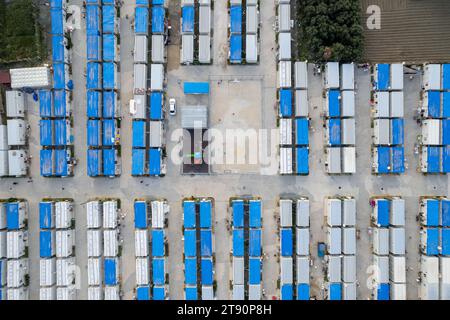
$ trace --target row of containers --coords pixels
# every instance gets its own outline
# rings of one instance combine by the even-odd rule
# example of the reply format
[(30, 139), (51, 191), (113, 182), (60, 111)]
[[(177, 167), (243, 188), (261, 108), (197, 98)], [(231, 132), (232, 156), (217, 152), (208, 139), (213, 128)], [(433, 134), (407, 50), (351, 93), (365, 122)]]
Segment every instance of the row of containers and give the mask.
[(40, 268), (40, 288), (39, 292), (40, 300), (75, 300), (77, 295), (74, 284), (76, 280), (77, 270), (75, 256), (75, 223), (73, 205), (73, 199), (44, 199), (39, 205), (39, 222), (40, 232), (39, 236)]
[(192, 198), (183, 200), (183, 234), (184, 246), (185, 300), (214, 300), (216, 285), (214, 278), (214, 266), (215, 262), (213, 228), (212, 223), (213, 219), (213, 211), (214, 201), (210, 198)]
[[(278, 71), (280, 75), (277, 94), (279, 109), (278, 113), (279, 117), (280, 143), (280, 156), (279, 171), (281, 175), (309, 175), (309, 125), (310, 123), (308, 101), (308, 62), (292, 62), (291, 47), (292, 43), (291, 30), (292, 26), (291, 21), (291, 5), (290, 0), (283, 0), (278, 2), (277, 9), (277, 34), (278, 56)], [(294, 70), (291, 74), (291, 64), (294, 63)]]
[(26, 200), (18, 199), (11, 199), (0, 202), (0, 300), (29, 300), (29, 270), (28, 247), (28, 204)]
[(325, 152), (326, 156), (325, 167), (327, 174), (352, 174), (356, 172), (355, 123), (355, 67), (353, 63), (345, 64), (340, 64), (336, 62), (329, 62), (325, 64), (324, 81), (324, 116), (325, 138), (326, 143)]
[(420, 213), (419, 217), (421, 228), (420, 235), (421, 239), (420, 250), (420, 270), (419, 277), (420, 281), (419, 292), (419, 298), (426, 300), (446, 300), (450, 299), (450, 199), (443, 197), (432, 197), (429, 196), (420, 198)]
[(259, 0), (228, 0), (229, 16), (229, 26), (228, 31), (229, 47), (228, 64), (257, 64), (259, 60)]
[(378, 300), (406, 300), (406, 280), (405, 217), (405, 200), (397, 196), (384, 196), (370, 198), (370, 205), (372, 209), (371, 217), (372, 239), (373, 265), (372, 276), (373, 283), (370, 283), (373, 290), (373, 299)]
[[(25, 93), (18, 90), (10, 90), (5, 93), (6, 103), (6, 122), (0, 123), (0, 177), (22, 177), (27, 175), (29, 170), (28, 143), (28, 138), (29, 132), (28, 127), (28, 122), (26, 116), (26, 103), (27, 101)], [(4, 114), (2, 114), (2, 119), (4, 119)]]
[(181, 26), (180, 30), (181, 36), (180, 63), (185, 65), (198, 64), (212, 64), (212, 59), (211, 48), (212, 32), (213, 0), (181, 0)]
[(164, 125), (164, 115), (163, 106), (165, 98), (165, 66), (167, 61), (166, 54), (166, 46), (168, 39), (167, 11), (164, 5), (164, 1), (158, 0), (149, 1), (137, 0), (135, 11), (134, 37), (135, 37), (133, 54), (134, 58), (134, 95), (130, 103), (130, 113), (133, 119), (132, 126), (132, 166), (131, 170), (133, 176), (164, 176), (166, 172), (164, 161), (165, 156)]
[(357, 295), (356, 272), (356, 200), (350, 196), (344, 196), (340, 197), (330, 197), (325, 200), (324, 208), (324, 214), (326, 230), (326, 253), (325, 257), (326, 269), (325, 298), (329, 300), (356, 300)]
[(120, 11), (117, 3), (113, 0), (96, 1), (92, 0), (86, 2), (86, 45), (87, 49), (86, 86), (87, 94), (86, 98), (87, 130), (87, 174), (91, 177), (105, 176), (110, 177), (120, 176), (121, 170), (120, 119), (121, 121), (120, 81)]
[(136, 279), (135, 300), (165, 300), (168, 295), (168, 284), (167, 265), (168, 247), (166, 234), (168, 225), (167, 220), (167, 215), (169, 211), (169, 207), (166, 200), (156, 200), (136, 199), (134, 203), (135, 250), (136, 262)]
[(68, 26), (67, 20), (69, 17), (67, 10), (67, 1), (61, 0), (56, 0), (50, 2), (52, 60), (53, 80), (53, 85), (52, 89), (40, 89), (38, 97), (39, 101), (40, 127), (40, 174), (44, 177), (66, 177), (73, 176), (75, 162), (74, 147), (74, 136), (72, 130), (73, 125), (72, 110), (72, 95), (73, 83), (71, 79), (72, 69), (72, 45), (71, 34), (72, 28)]
[(450, 64), (425, 64), (423, 67), (423, 73), (421, 99), (420, 105), (418, 109), (420, 122), (422, 129), (422, 133), (420, 139), (420, 170), (422, 173), (435, 174), (445, 174), (450, 172)]
[(120, 267), (122, 253), (121, 222), (122, 219), (119, 199), (109, 199), (108, 198), (91, 200), (86, 203), (87, 231), (87, 238), (86, 242), (87, 250), (87, 268), (88, 300), (120, 300), (122, 296), (121, 286)]
[(372, 89), (371, 93), (372, 115), (372, 126), (373, 130), (372, 143), (372, 155), (373, 159), (372, 168), (372, 173), (377, 174), (403, 174), (405, 170), (404, 133), (404, 65), (399, 63), (397, 64), (376, 64), (371, 67), (371, 75)]

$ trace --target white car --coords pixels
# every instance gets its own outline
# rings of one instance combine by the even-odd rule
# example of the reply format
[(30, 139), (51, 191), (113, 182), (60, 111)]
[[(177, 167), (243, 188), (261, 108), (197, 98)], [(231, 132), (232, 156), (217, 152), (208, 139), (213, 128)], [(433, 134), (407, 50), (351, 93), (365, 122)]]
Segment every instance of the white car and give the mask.
[(169, 114), (173, 116), (176, 115), (176, 99), (174, 98), (170, 98), (169, 101)]

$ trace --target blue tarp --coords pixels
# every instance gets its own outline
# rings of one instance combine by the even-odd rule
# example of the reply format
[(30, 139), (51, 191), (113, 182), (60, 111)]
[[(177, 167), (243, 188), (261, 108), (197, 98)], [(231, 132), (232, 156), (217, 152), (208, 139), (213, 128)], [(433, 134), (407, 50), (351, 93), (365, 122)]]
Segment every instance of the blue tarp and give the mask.
[(58, 62), (59, 62), (63, 63), (65, 61), (65, 57), (64, 52), (65, 54), (64, 41), (64, 36), (60, 35), (54, 35), (52, 38), (52, 55), (53, 63)]
[(159, 149), (150, 149), (149, 152), (149, 174), (152, 176), (156, 176), (161, 175), (161, 150)]
[(116, 89), (115, 78), (115, 74), (116, 70), (115, 68), (115, 64), (111, 62), (107, 62), (103, 63), (103, 89), (107, 89), (111, 90)]
[(449, 145), (450, 145), (450, 120), (446, 119), (442, 120), (442, 143), (444, 146)]
[(39, 97), (40, 113), (40, 117), (51, 117), (52, 115), (52, 98), (53, 96), (51, 91), (49, 90), (39, 90)]
[(202, 257), (211, 257), (213, 252), (212, 243), (212, 231), (210, 230), (201, 230), (200, 233), (201, 238), (200, 241), (201, 247), (200, 245), (201, 251), (201, 253), (200, 253)]
[(261, 263), (260, 258), (249, 258), (249, 284), (252, 285), (256, 285), (261, 283)]
[(185, 201), (183, 202), (184, 220), (184, 228), (195, 228), (196, 226), (196, 213), (195, 202), (193, 201)]
[(116, 124), (115, 120), (111, 119), (104, 119), (102, 122), (102, 131), (103, 145), (106, 146), (112, 146), (115, 144)]
[(132, 149), (132, 175), (135, 176), (141, 176), (146, 174), (145, 163), (145, 156), (146, 150), (144, 149)]
[(115, 37), (117, 37), (113, 34), (103, 34), (103, 61), (116, 61), (116, 42)]
[(114, 149), (104, 149), (103, 152), (103, 174), (106, 176), (115, 176), (115, 170), (116, 166), (115, 161), (115, 157), (116, 157)]
[(249, 203), (249, 227), (252, 228), (261, 228), (261, 201), (259, 200), (250, 200)]
[(387, 90), (389, 89), (390, 79), (390, 64), (378, 64), (378, 77), (376, 80), (376, 86), (377, 90)]
[(378, 153), (378, 170), (377, 172), (382, 174), (385, 173), (389, 173), (390, 157), (390, 148), (388, 147), (377, 147)]
[(100, 120), (88, 120), (87, 123), (87, 145), (90, 147), (95, 147), (100, 145)]
[(67, 103), (66, 105), (67, 100), (66, 95), (66, 91), (64, 90), (54, 90), (54, 116), (57, 117), (65, 117), (68, 115), (67, 108)]
[(233, 215), (233, 225), (235, 228), (238, 227), (244, 227), (244, 202), (241, 200), (234, 200), (232, 201)]
[(309, 149), (306, 147), (299, 147), (301, 148), (296, 148), (296, 173), (299, 174), (308, 174), (309, 172)]
[(101, 173), (101, 150), (88, 149), (87, 152), (87, 170), (88, 176), (95, 177), (100, 175)]
[(328, 93), (328, 107), (329, 117), (340, 117), (341, 113), (340, 102), (340, 91), (338, 90), (330, 90)]
[(392, 131), (393, 145), (402, 145), (404, 142), (404, 120), (402, 119), (392, 119)]
[(197, 255), (196, 240), (196, 230), (185, 230), (184, 233), (184, 255), (187, 257), (194, 257)]
[(450, 229), (448, 228), (442, 228), (442, 249), (441, 254), (445, 256), (449, 256), (450, 254)]
[(144, 121), (133, 121), (132, 128), (132, 132), (133, 136), (132, 141), (132, 147), (135, 148), (145, 148), (146, 144), (145, 133), (146, 122)]
[(293, 285), (291, 284), (283, 284), (281, 288), (281, 300), (293, 300)]
[(439, 118), (441, 113), (441, 95), (439, 91), (428, 91), (428, 113), (429, 117), (434, 118)]
[(235, 5), (230, 7), (230, 32), (233, 33), (238, 33), (238, 34), (242, 33), (242, 6), (240, 5)]
[(329, 126), (329, 144), (332, 146), (336, 146), (341, 145), (341, 119), (330, 119), (328, 120)]
[(51, 230), (42, 230), (44, 231), (40, 231), (40, 258), (50, 258), (52, 257), (54, 253), (52, 244), (54, 239), (53, 240), (53, 235)]
[(196, 258), (186, 258), (185, 261), (185, 284), (190, 285), (196, 285), (197, 283), (197, 262)]
[(341, 300), (342, 298), (342, 285), (339, 283), (330, 283), (329, 286), (329, 300)]
[(86, 87), (88, 90), (91, 89), (101, 89), (101, 78), (100, 80), (101, 65), (100, 63), (92, 62), (88, 62), (87, 65), (87, 78)]
[(103, 117), (106, 118), (114, 118), (118, 115), (115, 114), (116, 108), (116, 93), (113, 91), (103, 91)]
[(155, 6), (153, 7), (152, 8), (152, 32), (153, 34), (160, 33), (164, 33), (164, 27), (165, 11), (163, 6)]
[(58, 120), (54, 120), (55, 140), (55, 146), (63, 146), (67, 145), (67, 124), (65, 119), (56, 119)]
[(40, 145), (43, 146), (52, 146), (53, 144), (53, 121), (48, 119), (43, 119), (45, 120), (40, 120)]
[(115, 7), (111, 5), (103, 5), (102, 8), (102, 32), (105, 33), (115, 33), (115, 20), (116, 14)]
[(209, 83), (207, 82), (184, 82), (184, 94), (187, 95), (204, 95), (209, 94)]
[(118, 273), (117, 264), (117, 259), (105, 258), (104, 261), (104, 277), (105, 285), (109, 285), (112, 286), (117, 285), (118, 281), (117, 277)]
[(40, 150), (40, 170), (41, 176), (47, 177), (52, 175), (53, 173), (53, 151), (48, 149), (42, 149), (44, 150)]
[(443, 76), (442, 81), (442, 89), (445, 90), (450, 90), (450, 64), (443, 64), (442, 67), (442, 72)]
[(143, 301), (150, 300), (150, 288), (149, 286), (145, 286), (143, 287), (137, 287), (136, 292), (136, 299), (139, 300)]
[(53, 88), (56, 89), (64, 90), (65, 88), (65, 64), (63, 63), (53, 63)]
[(450, 146), (444, 146), (442, 152), (442, 162), (443, 172), (446, 173), (450, 173)]
[(290, 89), (281, 89), (280, 92), (280, 115), (283, 117), (291, 117), (292, 115), (292, 90)]
[(135, 14), (135, 33), (140, 34), (138, 33), (148, 34), (148, 23), (149, 9), (144, 7), (136, 7)]
[(185, 300), (197, 300), (198, 294), (197, 287), (186, 287), (185, 290)]
[(55, 159), (55, 176), (62, 177), (68, 176), (69, 174), (68, 161), (68, 157), (67, 150), (63, 149), (56, 149), (55, 151), (54, 149)]
[(281, 240), (281, 255), (285, 257), (292, 257), (293, 255), (293, 234), (292, 229), (282, 229), (280, 234)]
[(102, 100), (101, 92), (97, 91), (90, 90), (88, 91), (87, 92), (87, 117), (90, 118), (100, 118), (101, 116), (101, 107), (100, 109), (101, 103), (101, 98)]
[(427, 146), (427, 172), (430, 173), (439, 173), (440, 171), (440, 153), (441, 149), (442, 148), (438, 147), (429, 146), (428, 148)]
[(425, 237), (426, 235), (426, 255), (431, 256), (440, 254), (439, 253), (439, 229), (435, 228), (428, 228), (427, 227)]
[(376, 201), (377, 203), (377, 219), (376, 224), (381, 227), (387, 227), (389, 226), (390, 214), (390, 201), (385, 199), (380, 199)]
[(309, 136), (308, 134), (309, 122), (307, 118), (301, 118), (295, 120), (296, 126), (296, 144), (299, 145), (308, 145), (309, 143)]
[(16, 230), (20, 228), (21, 221), (19, 221), (19, 205), (18, 201), (13, 203), (6, 203), (5, 206), (6, 211), (7, 229), (10, 230)]
[(244, 256), (244, 230), (242, 229), (237, 229), (233, 230), (233, 256), (237, 257), (241, 257)]
[(134, 203), (135, 223), (135, 228), (138, 229), (146, 229), (148, 226), (148, 207), (146, 202), (144, 201), (137, 201)]
[(183, 7), (182, 8), (182, 32), (185, 33), (193, 33), (194, 31), (194, 23), (195, 11), (193, 6), (185, 6)]
[(163, 258), (161, 259), (153, 259), (152, 266), (153, 264), (153, 281), (154, 285), (164, 285), (165, 283), (165, 259)]
[(395, 173), (404, 173), (405, 169), (404, 164), (404, 147), (393, 147), (392, 150), (392, 172)]
[(100, 7), (95, 5), (87, 5), (86, 8), (86, 31), (88, 35), (99, 35), (100, 31)]
[(377, 292), (377, 300), (390, 300), (390, 285), (387, 283), (382, 283), (378, 285)]
[(160, 92), (152, 92), (150, 96), (150, 119), (153, 120), (158, 120), (162, 119), (162, 93)]
[(450, 116), (450, 92), (447, 91), (442, 93), (443, 96), (442, 101), (442, 117), (447, 118), (449, 118)]
[(51, 229), (54, 225), (53, 210), (52, 212), (53, 204), (50, 202), (40, 202), (39, 207), (39, 216), (40, 226), (39, 224), (40, 229)]
[(231, 63), (241, 63), (242, 59), (242, 36), (240, 35), (231, 35), (230, 40), (230, 59)]
[(212, 259), (202, 259), (201, 262), (201, 281), (202, 285), (211, 286), (213, 285), (213, 264)]
[(153, 300), (165, 300), (165, 288), (163, 286), (159, 287), (154, 286), (153, 289)]
[(101, 43), (100, 36), (97, 34), (93, 34), (91, 35), (87, 35), (87, 60), (90, 61), (100, 61), (101, 59)]
[(442, 226), (445, 227), (450, 227), (450, 200), (442, 200), (441, 202), (442, 222)]
[(63, 24), (64, 26), (63, 17), (63, 12), (61, 9), (53, 8), (51, 10), (50, 8), (51, 22), (51, 33), (54, 35), (63, 35), (64, 33), (64, 29)]
[(199, 205), (200, 217), (200, 227), (203, 228), (211, 228), (211, 224), (212, 204), (210, 200), (205, 200), (207, 201), (200, 201)]
[(249, 232), (249, 253), (248, 253), (250, 257), (260, 257), (261, 255), (261, 229), (250, 229)]
[(309, 284), (305, 284), (303, 283), (297, 285), (297, 300), (308, 300), (310, 299), (309, 288)]
[(153, 230), (152, 231), (152, 253), (154, 257), (164, 257), (165, 253), (164, 235), (164, 231), (161, 229), (155, 229)]

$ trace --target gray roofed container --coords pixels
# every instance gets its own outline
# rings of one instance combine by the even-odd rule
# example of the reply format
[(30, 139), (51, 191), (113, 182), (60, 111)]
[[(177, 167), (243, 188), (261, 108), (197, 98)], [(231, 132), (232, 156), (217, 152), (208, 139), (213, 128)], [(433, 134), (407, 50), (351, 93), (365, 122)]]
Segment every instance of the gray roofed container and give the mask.
[(281, 227), (291, 227), (292, 225), (292, 211), (293, 201), (289, 199), (281, 199), (280, 202), (280, 223)]
[(291, 53), (291, 33), (281, 33), (278, 35), (279, 51), (279, 60), (291, 60), (292, 56)]
[(246, 50), (245, 54), (246, 62), (249, 63), (257, 63), (258, 61), (258, 46), (257, 35), (253, 35), (249, 34), (251, 35), (246, 35)]
[(390, 247), (390, 252), (395, 255), (404, 255), (405, 253), (405, 229), (403, 228), (396, 228), (392, 227), (389, 229)]
[(309, 229), (305, 228), (297, 228), (296, 231), (296, 251), (297, 255), (301, 256), (305, 256), (309, 255)]
[(199, 38), (199, 58), (198, 58), (200, 63), (207, 63), (205, 64), (211, 63), (211, 39), (209, 35), (200, 35)]
[(244, 300), (245, 295), (244, 294), (245, 290), (244, 289), (244, 285), (233, 285), (233, 289), (232, 298), (234, 300)]
[(374, 253), (378, 255), (388, 255), (389, 253), (389, 229), (387, 228), (374, 228), (373, 235), (373, 239), (374, 243), (373, 245)]
[(199, 34), (210, 34), (211, 28), (211, 8), (208, 6), (200, 6), (199, 9)]
[(331, 174), (337, 174), (341, 173), (341, 148), (330, 147), (328, 148), (327, 149), (327, 172)]
[(308, 87), (308, 67), (307, 62), (295, 62), (294, 69), (295, 67), (295, 88), (298, 89), (307, 89)]
[(297, 283), (305, 283), (309, 284), (310, 280), (309, 271), (310, 266), (308, 265), (310, 264), (309, 257), (297, 257), (296, 260), (296, 269), (297, 267), (296, 274), (296, 279)]
[(327, 280), (330, 282), (340, 282), (342, 281), (341, 277), (342, 271), (341, 273), (342, 268), (341, 261), (342, 258), (339, 256), (329, 256), (328, 259), (328, 265)]
[(351, 283), (356, 281), (356, 256), (352, 255), (354, 256), (344, 256), (342, 259), (343, 270), (342, 274), (342, 278), (343, 282)]
[(356, 223), (356, 200), (354, 199), (343, 199), (343, 220), (342, 224), (345, 226), (354, 226)]
[(280, 32), (289, 32), (291, 28), (291, 20), (290, 5), (288, 4), (280, 4), (278, 8), (279, 31)]
[(280, 263), (281, 271), (281, 283), (284, 284), (292, 284), (293, 282), (293, 258), (291, 257), (281, 257)]
[(308, 99), (308, 95), (307, 90), (296, 90), (295, 93), (295, 115), (298, 117), (307, 117), (309, 113)]
[(162, 121), (150, 121), (150, 147), (154, 147), (157, 148), (162, 147), (163, 125), (162, 127)]
[(162, 35), (152, 35), (152, 42), (151, 57), (152, 63), (164, 63), (165, 61), (165, 55), (164, 36)]
[(249, 4), (247, 0), (246, 15), (246, 33), (249, 34), (256, 34), (258, 30), (258, 11), (256, 6), (249, 6)]
[(354, 81), (355, 83), (354, 64), (352, 63), (348, 64), (342, 64), (341, 67), (341, 90), (354, 90), (355, 88)]
[(261, 300), (261, 285), (259, 284), (257, 285), (249, 285), (248, 292), (249, 301), (250, 300)]
[(341, 246), (342, 240), (342, 232), (341, 228), (337, 227), (332, 228), (330, 227), (329, 226), (327, 234), (328, 238), (328, 254), (333, 255), (340, 255), (342, 252)]
[(307, 199), (299, 199), (301, 200), (297, 200), (297, 207), (296, 222), (296, 226), (299, 227), (309, 227), (310, 219), (309, 204), (309, 200)]
[(356, 254), (356, 232), (355, 228), (343, 228), (343, 246), (342, 250), (343, 254), (349, 255), (353, 255)]
[(151, 83), (151, 90), (154, 91), (161, 91), (163, 90), (164, 82), (164, 66), (161, 64), (152, 64), (151, 67), (151, 79), (150, 77)]
[(143, 35), (135, 35), (134, 54), (134, 63), (147, 63), (148, 61), (148, 40), (147, 36)]
[(145, 93), (147, 90), (147, 65), (143, 64), (135, 64), (134, 67), (134, 89), (135, 93)]
[(233, 285), (235, 286), (240, 284), (244, 284), (244, 258), (242, 257), (233, 257)]
[(194, 59), (193, 46), (194, 48), (194, 36), (192, 35), (182, 35), (182, 39), (181, 58), (181, 63), (184, 64), (188, 64), (193, 63)]

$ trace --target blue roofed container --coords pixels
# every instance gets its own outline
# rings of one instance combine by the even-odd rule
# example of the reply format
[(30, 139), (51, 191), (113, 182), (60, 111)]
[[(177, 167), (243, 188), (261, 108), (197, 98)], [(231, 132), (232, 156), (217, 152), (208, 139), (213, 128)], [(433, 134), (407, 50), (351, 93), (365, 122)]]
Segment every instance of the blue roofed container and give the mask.
[(261, 223), (261, 200), (250, 200), (249, 203), (249, 227), (252, 228), (261, 228), (262, 224)]
[(233, 225), (235, 228), (238, 227), (244, 227), (244, 204), (243, 200), (233, 200), (232, 202), (233, 216)]
[(100, 142), (101, 132), (101, 120), (91, 119), (90, 118), (87, 122), (87, 145), (90, 147), (95, 147), (100, 146), (101, 140)]
[(376, 67), (377, 72), (376, 73), (377, 75), (375, 80), (376, 84), (376, 89), (379, 90), (388, 90), (390, 85), (390, 64), (377, 64)]
[(195, 13), (194, 6), (183, 6), (182, 9), (182, 33), (193, 33), (194, 31), (194, 25)]
[(87, 35), (99, 35), (100, 31), (100, 22), (101, 24), (100, 15), (100, 7), (96, 5), (87, 5), (86, 8), (86, 29)]
[(438, 91), (427, 91), (426, 93), (428, 100), (428, 116), (432, 118), (439, 118), (441, 115), (441, 93)]
[(402, 145), (404, 142), (404, 120), (402, 119), (392, 119), (392, 144), (395, 145)]
[(146, 122), (144, 121), (133, 121), (132, 128), (133, 137), (132, 142), (132, 147), (135, 148), (145, 148), (146, 144), (145, 134)]
[(232, 34), (230, 38), (230, 62), (233, 63), (238, 63), (238, 64), (242, 62), (242, 35)]
[(427, 147), (427, 173), (438, 173), (442, 170), (440, 168), (441, 148), (439, 147), (438, 147), (431, 146)]
[(341, 113), (340, 92), (339, 90), (329, 90), (327, 93), (327, 98), (328, 116), (331, 117), (340, 117)]
[(295, 119), (296, 129), (296, 145), (308, 145), (309, 143), (309, 137), (308, 133), (309, 125), (309, 120), (306, 118), (301, 118), (299, 119)]
[(242, 33), (242, 6), (240, 5), (234, 5), (230, 7), (230, 31), (232, 34), (235, 33), (239, 34)]
[(441, 231), (441, 254), (445, 256), (450, 256), (450, 229), (448, 228), (442, 228)]
[(450, 121), (449, 119), (445, 119), (443, 120), (442, 121), (442, 144), (445, 145), (450, 145)]
[(210, 286), (213, 285), (213, 263), (212, 258), (208, 258), (210, 259), (201, 259), (201, 281), (202, 285)]
[(377, 168), (377, 173), (383, 174), (388, 173), (389, 173), (391, 160), (390, 159), (390, 148), (388, 147), (377, 147)]
[(114, 90), (119, 88), (118, 77), (117, 67), (116, 63), (112, 62), (104, 62), (103, 65), (103, 89), (110, 90)]
[(103, 172), (104, 176), (108, 176), (112, 177), (118, 175), (118, 167), (116, 161), (117, 155), (117, 151), (114, 149), (104, 149), (103, 152)]
[(445, 118), (449, 118), (450, 116), (450, 92), (448, 91), (446, 91), (442, 93), (442, 117)]
[(137, 287), (136, 292), (136, 300), (142, 300), (140, 301), (150, 300), (150, 286), (139, 286), (141, 287)]
[[(149, 6), (149, 0), (136, 0), (136, 6)], [(163, 1), (165, 0), (161, 0)]]
[(196, 205), (194, 201), (185, 201), (183, 202), (184, 222), (184, 228), (195, 228), (196, 226)]
[(114, 62), (120, 60), (120, 57), (118, 53), (118, 49), (117, 36), (114, 34), (103, 34), (103, 61)]
[(135, 224), (135, 228), (140, 229), (146, 229), (148, 226), (149, 217), (148, 216), (148, 206), (146, 201), (135, 201), (134, 205), (135, 221), (134, 219)]
[(424, 214), (422, 218), (423, 219), (422, 223), (424, 226), (431, 227), (438, 227), (439, 225), (440, 201), (437, 199), (425, 199), (423, 203), (424, 207)]
[(64, 177), (71, 176), (72, 174), (72, 168), (73, 167), (69, 166), (69, 163), (71, 156), (70, 150), (66, 149), (56, 149), (55, 151), (54, 149), (55, 161), (55, 176), (60, 177)]
[(69, 97), (68, 93), (64, 90), (55, 90), (53, 91), (54, 99), (54, 116), (57, 117), (69, 117), (71, 112), (70, 108)]
[(185, 290), (185, 300), (197, 300), (198, 293), (197, 288), (198, 287), (186, 287)]
[(51, 229), (55, 227), (54, 214), (54, 204), (51, 202), (47, 201), (43, 201), (39, 203), (39, 228), (42, 229)]
[(422, 250), (426, 255), (431, 256), (439, 255), (439, 229), (437, 228), (426, 228), (422, 230), (421, 244), (422, 242)]
[(51, 33), (54, 35), (63, 35), (64, 31), (63, 10), (56, 8), (52, 8), (50, 9), (51, 23)]
[(281, 300), (293, 300), (293, 285), (291, 284), (283, 284), (281, 287)]
[(199, 202), (200, 222), (200, 228), (211, 228), (212, 204), (211, 200), (203, 200)]
[(51, 91), (50, 90), (42, 89), (44, 90), (39, 90), (39, 97), (40, 113), (40, 117), (50, 117), (52, 116), (53, 96)]
[(165, 10), (163, 6), (153, 6), (152, 9), (152, 33), (155, 34), (160, 33), (164, 33)]
[(88, 176), (95, 177), (100, 176), (102, 173), (102, 151), (100, 150), (92, 149), (88, 149), (87, 152), (87, 170)]
[(55, 121), (54, 119), (55, 140), (55, 146), (66, 146), (71, 144), (70, 122), (68, 119), (56, 119)]
[(376, 289), (377, 296), (377, 300), (390, 300), (390, 287), (389, 283), (380, 283)]
[(153, 230), (152, 231), (152, 253), (154, 257), (164, 257), (165, 253), (165, 249), (164, 232), (162, 229), (155, 229)]
[(261, 262), (260, 258), (249, 258), (249, 284), (252, 285), (256, 285), (261, 283)]
[(196, 244), (196, 230), (190, 229), (186, 229), (184, 232), (184, 255), (187, 257), (194, 257), (197, 255)]
[(41, 176), (46, 177), (52, 176), (54, 173), (54, 165), (53, 150), (47, 149), (42, 149), (44, 150), (40, 150), (40, 170)]
[(158, 120), (162, 119), (162, 97), (163, 97), (161, 92), (152, 92), (150, 95), (150, 119), (153, 120)]
[(144, 149), (132, 149), (132, 175), (135, 176), (142, 176), (147, 174), (146, 166), (146, 162), (145, 158), (146, 154), (146, 150)]
[(186, 258), (185, 261), (185, 284), (190, 285), (196, 285), (197, 283), (197, 262), (196, 258)]
[(162, 163), (161, 150), (159, 149), (150, 149), (149, 152), (149, 174), (152, 176), (159, 176), (162, 174), (161, 169), (161, 161)]
[(53, 127), (54, 123), (52, 120), (48, 119), (42, 119), (44, 120), (40, 120), (40, 145), (43, 146), (52, 146), (53, 144), (53, 135), (54, 129)]
[(53, 88), (56, 89), (62, 90), (66, 89), (66, 77), (68, 74), (67, 65), (63, 63), (53, 63)]
[(135, 33), (138, 34), (148, 34), (148, 23), (149, 9), (145, 7), (136, 7), (135, 12)]
[(165, 290), (164, 286), (154, 286), (153, 289), (153, 300), (165, 300)]
[(117, 93), (114, 91), (103, 91), (103, 117), (106, 118), (114, 118), (118, 117), (119, 109), (118, 111), (119, 106), (118, 97)]
[(261, 255), (261, 246), (262, 234), (261, 229), (250, 229), (249, 232), (249, 242), (248, 253), (250, 257), (260, 257)]
[(442, 89), (445, 90), (450, 90), (450, 64), (443, 64), (442, 67)]
[(88, 34), (86, 38), (87, 54), (87, 60), (90, 61), (101, 61), (102, 59), (102, 42), (101, 38), (99, 34), (95, 33), (96, 34)]
[(102, 106), (101, 108), (102, 102), (102, 93), (99, 91), (90, 90), (88, 91), (87, 92), (87, 117), (90, 118), (100, 118), (102, 115)]
[(450, 227), (450, 200), (447, 199), (443, 199), (441, 202), (441, 219), (442, 223), (441, 223), (443, 227)]
[(184, 94), (187, 95), (204, 95), (209, 94), (209, 83), (207, 82), (184, 82)]
[(53, 63), (57, 62), (58, 63), (63, 63), (68, 62), (68, 55), (66, 55), (66, 47), (65, 39), (63, 35), (53, 35), (52, 38), (52, 59)]
[(297, 300), (308, 300), (310, 299), (309, 288), (309, 284), (306, 284), (302, 283), (297, 285)]
[(94, 62), (88, 62), (87, 65), (87, 73), (86, 88), (89, 90), (98, 90), (102, 89), (102, 83), (101, 78), (102, 66), (100, 63)]
[(110, 286), (114, 286), (118, 284), (119, 273), (118, 258), (105, 258), (104, 261), (104, 281), (105, 285)]
[(116, 17), (116, 10), (114, 6), (110, 5), (103, 5), (102, 8), (102, 32), (105, 33), (116, 33), (118, 32), (117, 28)]
[(329, 286), (328, 299), (331, 300), (342, 300), (342, 284), (340, 283), (330, 283)]
[(329, 141), (329, 145), (334, 146), (342, 145), (341, 144), (341, 120), (339, 119), (329, 119), (328, 121)]
[(392, 172), (398, 174), (403, 173), (405, 172), (404, 161), (404, 147), (393, 147), (392, 150)]
[(164, 0), (152, 0), (152, 4), (155, 5), (164, 5)]
[(63, 5), (63, 0), (51, 0), (50, 3), (50, 7), (53, 8), (62, 9)]
[(242, 229), (237, 229), (233, 230), (233, 256), (236, 257), (240, 257), (244, 256), (244, 230)]
[(442, 169), (443, 173), (450, 173), (450, 146), (444, 146), (442, 150)]
[(296, 174), (305, 175), (309, 174), (309, 151), (308, 147), (297, 147), (296, 150)]
[(7, 230), (16, 230), (24, 228), (26, 225), (27, 214), (26, 209), (26, 203), (22, 201), (18, 201), (14, 202), (9, 202), (5, 203), (6, 216)]
[(112, 119), (104, 119), (102, 122), (102, 141), (104, 146), (111, 146), (115, 145), (116, 139), (118, 135), (118, 129), (116, 125), (116, 120)]
[(386, 199), (376, 199), (375, 202), (374, 214), (375, 216), (375, 225), (379, 226), (380, 227), (387, 227), (389, 226), (390, 216), (390, 201)]
[(293, 234), (292, 229), (282, 229), (280, 234), (281, 248), (281, 255), (285, 257), (292, 257), (293, 255)]
[(292, 90), (290, 89), (281, 89), (280, 92), (280, 104), (279, 109), (280, 107), (280, 113), (281, 117), (291, 117), (292, 115), (292, 107), (293, 103), (292, 96)]
[(200, 233), (200, 248), (201, 252), (200, 253), (202, 257), (211, 257), (213, 252), (212, 235), (212, 231), (210, 230), (201, 230)]
[(54, 256), (55, 254), (55, 232), (52, 230), (41, 230), (40, 233), (40, 258), (50, 258)]

